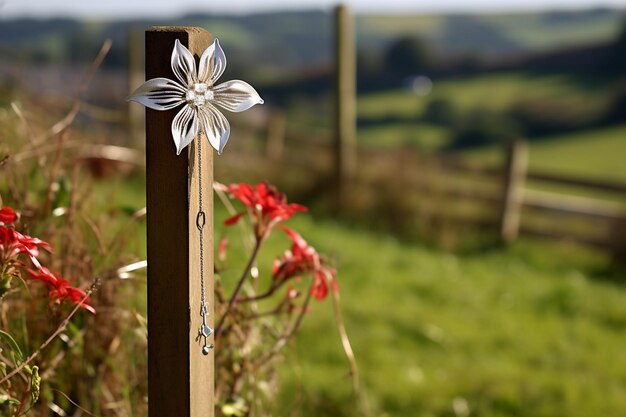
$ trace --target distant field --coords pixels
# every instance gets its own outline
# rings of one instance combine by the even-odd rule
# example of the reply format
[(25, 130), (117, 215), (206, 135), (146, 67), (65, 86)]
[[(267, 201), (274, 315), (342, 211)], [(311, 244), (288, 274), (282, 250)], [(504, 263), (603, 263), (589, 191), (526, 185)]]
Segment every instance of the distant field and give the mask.
[(503, 110), (519, 99), (543, 99), (560, 100), (570, 104), (584, 106), (590, 111), (606, 104), (608, 88), (602, 85), (588, 86), (587, 80), (577, 80), (564, 75), (530, 75), (512, 72), (512, 73), (453, 78), (435, 82), (431, 94), (426, 97), (419, 97), (406, 90), (394, 90), (361, 95), (358, 100), (358, 115), (363, 118), (392, 116), (399, 117), (415, 117), (420, 115), (427, 103), (434, 98), (445, 98), (461, 110), (479, 107), (498, 111)]
[[(363, 146), (380, 147), (393, 147), (403, 144), (415, 144), (427, 150), (436, 149), (448, 142), (452, 133), (450, 128), (428, 124), (419, 120), (428, 104), (433, 99), (446, 99), (458, 112), (465, 113), (477, 108), (485, 108), (495, 112), (503, 112), (518, 100), (548, 100), (553, 103), (561, 103), (576, 112), (587, 114), (599, 112), (608, 105), (612, 90), (600, 81), (591, 82), (574, 79), (564, 75), (529, 76), (521, 72), (450, 79), (435, 83), (431, 94), (426, 97), (419, 97), (406, 90), (395, 90), (362, 95), (358, 99), (358, 114), (361, 124), (358, 133), (359, 141)], [(531, 144), (530, 167), (583, 176), (621, 180), (626, 180), (626, 126), (622, 125), (544, 138), (535, 138)], [(464, 152), (470, 158), (501, 163), (503, 151), (500, 146), (490, 146)]]
[[(535, 141), (530, 144), (529, 167), (538, 169), (586, 177), (626, 181), (626, 125), (612, 127), (554, 137), (543, 141)], [(502, 149), (494, 147), (488, 147), (467, 152), (468, 156), (474, 159), (496, 162), (502, 160)]]
[(496, 15), (479, 16), (478, 19), (492, 24), (510, 38), (530, 49), (549, 49), (558, 46), (578, 46), (582, 44), (588, 44), (610, 40), (617, 36), (623, 22), (623, 18), (618, 13), (598, 12), (587, 12), (581, 19), (576, 18), (574, 14), (565, 12), (557, 12), (542, 14)]
[(496, 46), (495, 41), (506, 41), (520, 50), (544, 50), (564, 46), (571, 46), (608, 41), (618, 34), (623, 21), (618, 12), (602, 11), (583, 11), (579, 13), (557, 12), (551, 13), (528, 13), (506, 14), (472, 15), (455, 16), (456, 20), (451, 22), (451, 16), (435, 15), (361, 15), (358, 20), (358, 28), (359, 39), (368, 42), (375, 40), (381, 41), (403, 35), (413, 35), (420, 36), (448, 48), (447, 41), (451, 41), (450, 32), (453, 26), (460, 21), (472, 28), (481, 27), (485, 31), (491, 31), (494, 45), (483, 44), (481, 49), (488, 51)]

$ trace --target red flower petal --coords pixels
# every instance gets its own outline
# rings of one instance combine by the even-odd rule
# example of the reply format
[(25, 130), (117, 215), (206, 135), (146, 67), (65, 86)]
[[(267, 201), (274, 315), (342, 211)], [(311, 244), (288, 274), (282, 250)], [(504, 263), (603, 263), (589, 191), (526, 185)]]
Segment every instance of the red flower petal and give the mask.
[(255, 185), (245, 184), (246, 183), (228, 185), (227, 189), (231, 196), (239, 200), (245, 205), (252, 210), (252, 220), (254, 224), (254, 228), (258, 234), (257, 238), (267, 235), (272, 228), (279, 222), (290, 219), (295, 213), (307, 211), (307, 208), (298, 204), (288, 204), (286, 196), (278, 191), (275, 187), (266, 182), (262, 182)]
[(17, 219), (17, 215), (13, 209), (9, 207), (3, 207), (0, 211), (0, 223), (7, 224), (13, 224), (16, 219)]
[(227, 226), (233, 225), (234, 224), (238, 222), (239, 220), (246, 212), (242, 212), (225, 220), (224, 224)]

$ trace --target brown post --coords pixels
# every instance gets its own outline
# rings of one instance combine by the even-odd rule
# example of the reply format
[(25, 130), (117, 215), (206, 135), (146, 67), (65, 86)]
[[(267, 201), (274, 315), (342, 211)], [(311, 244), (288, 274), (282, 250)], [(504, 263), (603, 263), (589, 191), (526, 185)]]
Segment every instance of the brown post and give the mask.
[[(198, 179), (201, 174), (204, 187), (204, 210), (206, 214), (205, 239), (204, 244), (206, 295), (209, 306), (209, 326), (213, 327), (214, 318), (213, 299), (213, 203), (212, 199), (213, 155), (211, 146), (202, 146), (202, 172), (198, 172), (195, 144), (199, 139), (208, 144), (204, 136), (198, 136), (186, 152), (177, 157), (171, 133), (171, 124), (179, 108), (167, 111), (146, 110), (147, 225), (148, 285), (148, 384), (150, 417), (212, 417), (214, 413), (214, 359), (212, 350), (208, 356), (202, 355), (202, 346), (194, 341), (201, 323), (200, 308), (199, 235), (196, 225), (196, 213), (198, 205)], [(195, 27), (151, 27), (146, 33), (146, 79), (161, 77), (176, 79), (170, 67), (170, 59), (176, 38), (197, 57), (209, 46), (212, 38), (208, 32)]]
[(500, 234), (501, 240), (505, 243), (509, 243), (515, 240), (518, 236), (520, 224), (523, 201), (524, 186), (527, 172), (528, 160), (528, 149), (527, 142), (521, 140), (517, 140), (508, 145), (505, 169), (501, 211), (500, 218)]
[(613, 224), (611, 228), (610, 245), (614, 260), (621, 262), (626, 262), (626, 216), (614, 220)]
[(356, 59), (353, 18), (347, 5), (338, 5), (335, 11), (335, 66), (336, 111), (335, 144), (335, 164), (337, 186), (341, 194), (345, 182), (355, 175), (357, 161), (356, 154)]
[(271, 159), (279, 159), (282, 157), (286, 132), (286, 119), (284, 113), (274, 108), (270, 113), (270, 115), (268, 119), (267, 132), (266, 155)]

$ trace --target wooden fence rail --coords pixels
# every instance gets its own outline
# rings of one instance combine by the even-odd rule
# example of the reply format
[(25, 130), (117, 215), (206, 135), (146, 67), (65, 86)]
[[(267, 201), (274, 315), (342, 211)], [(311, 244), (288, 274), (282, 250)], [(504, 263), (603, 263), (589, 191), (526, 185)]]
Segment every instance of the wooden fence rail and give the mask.
[[(503, 165), (482, 163), (451, 155), (424, 154), (414, 150), (359, 150), (359, 164), (349, 188), (380, 190), (402, 181), (401, 192), (405, 194), (396, 198), (407, 198), (406, 193), (417, 202), (414, 216), (423, 217), (418, 223), (439, 220), (456, 223), (464, 227), (489, 228), (498, 232), (503, 242), (512, 242), (520, 235), (535, 236), (574, 241), (606, 249), (623, 258), (626, 252), (626, 184), (615, 181), (583, 178), (538, 170), (528, 169), (527, 145), (522, 141), (517, 141), (505, 150)], [(256, 172), (282, 185), (287, 185), (285, 178), (296, 179), (296, 173), (312, 182), (316, 178), (334, 178), (335, 151), (331, 142), (306, 141), (286, 131), (283, 154), (279, 172), (273, 175), (274, 163), (261, 160), (259, 155), (238, 153), (236, 161), (222, 158), (224, 165), (237, 166), (239, 173), (254, 165)], [(367, 212), (367, 207), (362, 206), (358, 208)], [(607, 195), (604, 199), (594, 195)], [(575, 187), (579, 193), (570, 192)], [(305, 181), (297, 184), (306, 186)]]

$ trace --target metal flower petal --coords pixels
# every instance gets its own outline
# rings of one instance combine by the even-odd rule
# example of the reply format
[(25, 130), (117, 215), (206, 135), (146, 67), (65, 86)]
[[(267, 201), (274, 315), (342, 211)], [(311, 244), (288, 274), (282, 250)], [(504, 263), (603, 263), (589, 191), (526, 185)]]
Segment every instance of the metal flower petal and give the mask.
[(199, 124), (197, 114), (197, 110), (186, 104), (181, 111), (176, 115), (172, 123), (171, 129), (175, 145), (176, 145), (177, 155), (180, 155), (181, 151), (193, 141), (197, 134), (199, 129)]
[(179, 84), (166, 78), (154, 78), (146, 82), (132, 93), (127, 99), (127, 101), (134, 101), (152, 109), (161, 111), (171, 109), (179, 105), (185, 101), (185, 97), (186, 89)]
[(197, 76), (195, 59), (191, 53), (186, 47), (182, 45), (178, 39), (176, 39), (171, 58), (171, 68), (178, 79), (185, 87), (191, 87), (193, 83), (197, 82)]
[(242, 112), (257, 104), (263, 104), (264, 102), (254, 88), (246, 82), (239, 80), (231, 80), (223, 83), (213, 88), (214, 96), (213, 103), (227, 110), (234, 112)]
[(218, 154), (221, 154), (228, 140), (230, 132), (230, 126), (228, 121), (220, 111), (211, 105), (207, 105), (199, 110), (199, 116), (201, 120), (202, 127), (212, 147), (218, 151)]
[(179, 82), (164, 78), (156, 78), (149, 80), (136, 90), (128, 99), (142, 104), (156, 110), (169, 110), (184, 104), (172, 122), (171, 131), (178, 155), (193, 141), (200, 131), (204, 131), (211, 145), (221, 154), (229, 138), (230, 126), (226, 118), (215, 106), (234, 112), (240, 112), (263, 102), (256, 90), (246, 82), (238, 80), (229, 81), (216, 86), (214, 84), (224, 72), (226, 65), (226, 58), (218, 40), (216, 38), (212, 45), (203, 52), (199, 64), (199, 71), (196, 70), (196, 62), (190, 51), (176, 39), (171, 58), (171, 68)]
[(198, 73), (198, 80), (209, 84), (210, 85), (214, 85), (216, 81), (220, 78), (224, 71), (227, 63), (225, 55), (219, 43), (218, 39), (215, 39), (213, 43), (207, 48), (200, 58), (200, 61)]

